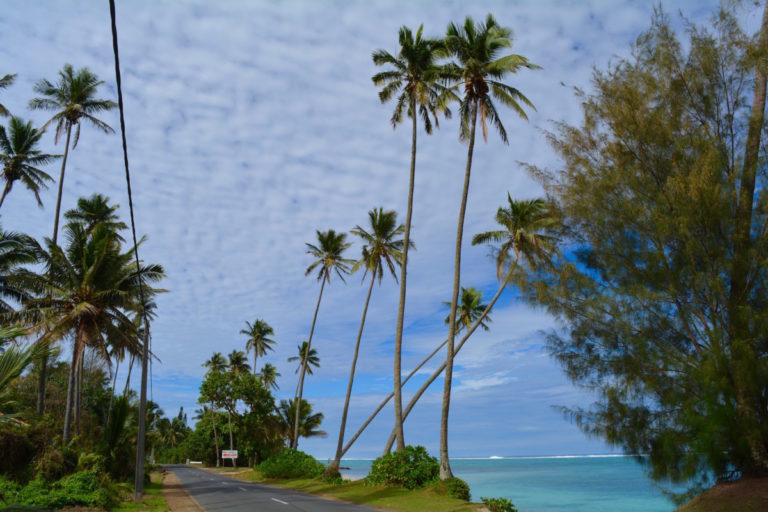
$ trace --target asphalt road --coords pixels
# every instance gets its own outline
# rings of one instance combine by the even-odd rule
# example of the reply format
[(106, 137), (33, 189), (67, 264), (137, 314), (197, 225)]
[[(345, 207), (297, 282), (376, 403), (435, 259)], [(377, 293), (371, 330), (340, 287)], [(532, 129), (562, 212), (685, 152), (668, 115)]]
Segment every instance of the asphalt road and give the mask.
[(357, 512), (370, 512), (374, 509), (330, 500), (307, 494), (243, 481), (185, 465), (167, 465), (166, 469), (173, 471), (187, 492), (207, 511), (223, 510), (237, 512), (253, 511), (266, 512), (291, 512), (295, 511), (314, 512), (330, 512), (334, 511)]

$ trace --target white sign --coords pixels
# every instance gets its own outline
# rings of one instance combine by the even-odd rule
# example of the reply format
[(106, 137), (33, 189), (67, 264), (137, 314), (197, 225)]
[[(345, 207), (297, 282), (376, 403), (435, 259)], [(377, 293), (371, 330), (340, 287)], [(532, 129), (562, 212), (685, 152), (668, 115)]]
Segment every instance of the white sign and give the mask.
[(227, 459), (237, 459), (238, 457), (238, 451), (236, 450), (222, 450), (222, 458)]

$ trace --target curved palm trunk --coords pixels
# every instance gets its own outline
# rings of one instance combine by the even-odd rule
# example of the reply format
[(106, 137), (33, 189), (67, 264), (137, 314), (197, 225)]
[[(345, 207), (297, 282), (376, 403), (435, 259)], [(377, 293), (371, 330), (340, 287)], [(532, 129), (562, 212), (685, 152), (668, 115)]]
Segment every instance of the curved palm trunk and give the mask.
[(211, 402), (211, 415), (214, 434), (215, 443), (216, 457), (216, 467), (218, 468), (220, 464), (220, 455), (218, 439), (215, 417), (215, 411), (214, 404), (215, 403)]
[(297, 450), (298, 446), (300, 414), (300, 408), (303, 392), (303, 387), (306, 370), (307, 369), (308, 357), (311, 349), (311, 345), (317, 317), (326, 280), (329, 278), (327, 269), (323, 277), (317, 303), (314, 314), (309, 337), (307, 343), (306, 356), (303, 358), (298, 387), (298, 392), (296, 396), (296, 408), (294, 428), (294, 438), (292, 441), (292, 448)]
[(1, 207), (3, 203), (5, 198), (10, 191), (12, 187), (12, 181), (7, 181), (2, 193), (2, 195), (0, 195), (0, 207)]
[[(463, 189), (458, 221), (455, 251), (454, 280), (449, 321), (449, 332), (447, 348), (443, 398), (440, 429), (440, 479), (445, 480), (453, 477), (450, 465), (448, 450), (448, 420), (450, 404), (454, 350), (456, 312), (460, 288), (461, 247), (462, 243), (464, 222), (470, 181), (472, 160), (475, 138), (478, 103), (475, 98), (473, 105), (471, 124), (472, 122), (467, 159)], [(401, 441), (397, 440), (399, 446)]]
[(401, 269), (399, 300), (395, 340), (394, 375), (394, 392), (395, 428), (398, 434), (397, 451), (405, 449), (403, 427), (402, 402), (401, 365), (402, 342), (406, 293), (407, 258), (410, 241), (410, 231), (412, 219), (413, 201), (415, 182), (415, 172), (417, 141), (417, 123), (416, 98), (412, 95), (411, 102), (412, 124), (412, 143), (409, 182), (409, 191), (405, 226), (404, 237), (403, 259)]
[(378, 268), (378, 262), (372, 272), (372, 276), (363, 311), (355, 347), (346, 396), (341, 421), (339, 436), (336, 453), (333, 461), (328, 467), (327, 472), (334, 472), (338, 471), (343, 449), (343, 441), (349, 405), (353, 384), (361, 339), (366, 319), (368, 307), (376, 277), (376, 272)]
[(63, 431), (63, 439), (65, 443), (69, 442), (71, 435), (72, 412), (74, 399), (76, 381), (75, 380), (76, 369), (79, 362), (80, 353), (85, 343), (85, 327), (82, 323), (78, 328), (73, 349), (72, 361), (69, 373), (66, 404)]
[[(58, 189), (56, 212), (55, 211), (54, 227), (52, 241), (54, 245), (57, 243), (58, 230), (61, 202), (63, 191), (63, 185), (71, 135), (71, 125), (68, 121), (65, 149), (63, 156)], [(45, 405), (45, 390), (47, 378), (47, 367), (48, 357), (46, 354), (41, 360), (41, 364), (38, 384), (37, 411), (40, 416), (44, 413)]]
[[(505, 287), (509, 276), (505, 279), (496, 294), (479, 318), (472, 324), (467, 332), (461, 339), (456, 352), (461, 349), (463, 345), (489, 313)], [(372, 413), (355, 434), (346, 444), (342, 452), (342, 456), (348, 451), (357, 439), (378, 414), (392, 398), (395, 393), (390, 393), (379, 405), (376, 410)], [(417, 365), (402, 382), (403, 386), (435, 355), (447, 344), (448, 340), (446, 339), (430, 354)], [(413, 399), (409, 403), (410, 411), (410, 404), (415, 403)], [(441, 373), (443, 368), (438, 371)]]
[[(480, 317), (472, 324), (467, 332), (456, 347), (454, 353), (454, 357), (460, 351), (464, 344), (474, 332), (493, 307), (506, 286), (507, 280), (506, 278)], [(405, 420), (417, 402), (428, 388), (439, 376), (447, 366), (446, 360), (431, 375), (422, 385), (409, 402), (404, 412), (403, 420)], [(394, 429), (391, 433), (384, 451), (385, 454), (390, 452), (395, 439), (396, 433)]]

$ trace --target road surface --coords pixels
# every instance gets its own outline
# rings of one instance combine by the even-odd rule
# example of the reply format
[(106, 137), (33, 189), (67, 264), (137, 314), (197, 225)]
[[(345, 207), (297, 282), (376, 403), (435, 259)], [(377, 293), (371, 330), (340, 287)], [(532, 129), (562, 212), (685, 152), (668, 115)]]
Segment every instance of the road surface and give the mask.
[(207, 511), (216, 511), (223, 510), (235, 512), (255, 511), (262, 512), (292, 512), (296, 511), (313, 512), (331, 512), (335, 511), (354, 512), (371, 512), (373, 509), (357, 505), (348, 504), (294, 491), (281, 489), (235, 479), (219, 474), (184, 465), (168, 465), (164, 467), (174, 473), (186, 491)]

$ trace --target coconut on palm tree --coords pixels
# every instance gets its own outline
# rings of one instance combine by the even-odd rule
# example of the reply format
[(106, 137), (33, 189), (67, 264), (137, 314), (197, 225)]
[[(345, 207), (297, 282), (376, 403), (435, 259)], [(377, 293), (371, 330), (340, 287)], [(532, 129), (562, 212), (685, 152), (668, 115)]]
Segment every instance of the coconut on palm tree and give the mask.
[(52, 177), (38, 167), (47, 164), (61, 156), (42, 153), (36, 147), (45, 131), (33, 128), (31, 121), (25, 122), (14, 115), (9, 121), (8, 130), (0, 124), (0, 164), (2, 164), (2, 177), (5, 183), (0, 199), (0, 207), (16, 181), (20, 182), (33, 193), (39, 206), (42, 207), (42, 203), (39, 193), (42, 188), (47, 188), (46, 182), (53, 181)]
[(262, 319), (258, 319), (252, 324), (246, 320), (246, 328), (241, 330), (240, 333), (248, 336), (246, 347), (246, 351), (253, 350), (253, 370), (254, 376), (257, 372), (257, 360), (259, 356), (265, 356), (268, 351), (273, 350), (272, 345), (276, 342), (268, 337), (273, 336), (274, 332), (273, 328)]
[[(543, 199), (514, 201), (508, 193), (508, 206), (498, 208), (495, 218), (502, 229), (479, 233), (472, 238), (473, 245), (486, 243), (491, 244), (496, 254), (497, 273), (500, 280), (499, 288), (487, 306), (480, 304), (481, 297), (473, 293), (462, 293), (462, 301), (457, 319), (456, 331), (467, 330), (456, 346), (455, 355), (459, 352), (466, 342), (479, 326), (487, 329), (488, 315), (514, 275), (522, 269), (532, 271), (542, 264), (551, 264), (553, 252), (556, 250), (558, 222)], [(447, 364), (445, 360), (430, 376), (414, 394), (404, 410), (404, 420), (423, 394), (445, 369)], [(420, 363), (409, 375), (404, 382), (412, 376), (439, 350), (448, 342), (447, 338), (437, 349)], [(385, 449), (385, 453), (390, 452), (395, 436), (394, 428)], [(374, 415), (367, 420), (366, 425), (370, 422), (378, 411), (386, 405), (387, 399), (382, 402)], [(358, 431), (355, 438), (362, 432)]]
[[(306, 269), (305, 276), (317, 270), (317, 280), (321, 282), (321, 285), (308, 339), (306, 343), (306, 354), (311, 355), (311, 344), (324, 288), (326, 283), (330, 283), (331, 274), (335, 272), (338, 277), (344, 282), (344, 275), (349, 273), (350, 267), (353, 261), (344, 257), (343, 253), (350, 245), (346, 240), (346, 233), (337, 233), (332, 229), (324, 232), (316, 231), (317, 245), (307, 243), (307, 253), (316, 258)], [(302, 361), (296, 396), (296, 402), (301, 403), (303, 392), (303, 387), (308, 358), (304, 357)], [(296, 408), (296, 415), (294, 426), (297, 431), (293, 434), (292, 448), (297, 449), (299, 421), (298, 415), (301, 408)]]
[(460, 103), (460, 139), (468, 141), (468, 151), (457, 228), (455, 252), (453, 292), (449, 317), (449, 328), (440, 433), (440, 479), (447, 479), (453, 476), (450, 466), (448, 451), (448, 425), (456, 328), (456, 312), (459, 301), (461, 252), (466, 205), (468, 196), (477, 122), (479, 116), (484, 140), (487, 140), (487, 124), (492, 122), (504, 143), (508, 143), (507, 133), (496, 110), (494, 99), (512, 109), (523, 119), (528, 118), (521, 104), (534, 108), (532, 103), (517, 89), (500, 81), (506, 75), (517, 72), (522, 68), (539, 68), (520, 55), (499, 55), (504, 50), (511, 47), (511, 31), (499, 25), (490, 13), (484, 22), (476, 24), (471, 17), (467, 17), (463, 25), (449, 24), (445, 38), (446, 48), (457, 61), (447, 67), (449, 75), (456, 81), (454, 88), (464, 87)]
[[(15, 79), (17, 75), (15, 74), (5, 74), (0, 80), (0, 90), (8, 87), (12, 84)], [(4, 105), (0, 102), (0, 116), (5, 117), (9, 117), (10, 113)]]
[[(76, 127), (74, 140), (71, 146), (73, 150), (79, 141), (81, 121), (85, 121), (106, 133), (115, 132), (110, 126), (95, 116), (118, 106), (114, 101), (96, 98), (98, 87), (104, 83), (85, 67), (75, 71), (70, 64), (65, 64), (59, 74), (59, 79), (55, 84), (46, 79), (42, 79), (35, 84), (34, 91), (42, 96), (34, 98), (28, 103), (30, 108), (55, 112), (42, 128), (45, 128), (52, 123), (56, 124), (54, 143), (56, 144), (61, 135), (66, 133), (66, 138), (59, 180), (52, 238), (53, 245), (57, 244), (63, 187), (72, 131), (72, 126)], [(47, 358), (41, 361), (38, 388), (38, 414), (43, 414), (44, 408)]]
[(405, 227), (397, 224), (397, 215), (395, 211), (378, 208), (368, 212), (370, 226), (368, 230), (358, 225), (352, 230), (352, 234), (360, 237), (363, 242), (361, 259), (353, 266), (353, 273), (361, 268), (365, 269), (363, 279), (370, 271), (371, 277), (356, 341), (341, 421), (336, 453), (333, 461), (328, 465), (327, 472), (331, 473), (338, 472), (339, 465), (341, 460), (346, 423), (360, 345), (373, 287), (377, 279), (380, 285), (383, 278), (385, 267), (397, 283), (396, 267), (401, 265), (403, 255), (404, 241), (400, 236), (404, 233)]
[(441, 41), (422, 37), (423, 25), (414, 34), (407, 26), (402, 26), (399, 31), (399, 41), (400, 49), (396, 57), (382, 49), (374, 51), (372, 57), (375, 65), (390, 67), (385, 71), (378, 73), (372, 77), (374, 84), (381, 87), (378, 98), (384, 103), (397, 96), (395, 109), (391, 118), (393, 129), (402, 121), (404, 112), (412, 120), (412, 137), (408, 195), (406, 217), (404, 228), (404, 244), (401, 269), (398, 311), (395, 338), (394, 369), (395, 413), (395, 425), (399, 432), (398, 451), (404, 447), (402, 428), (401, 366), (402, 341), (406, 292), (408, 252), (410, 244), (410, 232), (412, 220), (417, 142), (417, 119), (421, 117), (427, 134), (432, 134), (432, 121), (439, 127), (438, 114), (442, 112), (448, 118), (451, 114), (446, 102), (451, 96), (451, 92), (440, 85), (439, 79), (443, 78), (442, 69), (436, 62), (445, 50)]
[(262, 368), (258, 375), (261, 382), (265, 389), (270, 390), (268, 389), (278, 390), (277, 378), (281, 376), (276, 367), (270, 363), (266, 363)]
[[(40, 343), (50, 343), (69, 334), (73, 335), (72, 363), (70, 368), (64, 426), (64, 440), (69, 441), (75, 387), (75, 372), (86, 347), (97, 347), (101, 351), (104, 346), (129, 342), (136, 338), (130, 335), (136, 329), (128, 313), (140, 309), (139, 292), (139, 277), (149, 283), (159, 281), (164, 275), (161, 265), (151, 264), (137, 268), (133, 260), (133, 249), (124, 252), (113, 230), (99, 224), (89, 235), (82, 223), (69, 223), (65, 228), (68, 245), (65, 250), (47, 239), (47, 251), (41, 251), (41, 259), (47, 269), (43, 276), (30, 271), (20, 271), (14, 278), (37, 296), (27, 301), (25, 309), (13, 315), (19, 319), (34, 322), (49, 329), (40, 339)], [(163, 291), (145, 286), (145, 291), (150, 295)]]

